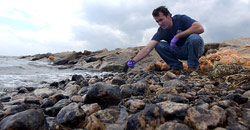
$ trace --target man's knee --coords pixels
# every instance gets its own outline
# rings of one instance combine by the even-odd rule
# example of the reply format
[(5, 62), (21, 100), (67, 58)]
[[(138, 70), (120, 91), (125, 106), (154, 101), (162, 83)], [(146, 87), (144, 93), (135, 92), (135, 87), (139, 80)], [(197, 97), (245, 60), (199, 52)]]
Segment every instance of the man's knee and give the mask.
[(192, 34), (188, 37), (187, 41), (188, 39), (191, 43), (198, 44), (203, 44), (204, 43), (202, 37), (200, 35), (196, 34)]
[(155, 48), (157, 52), (165, 49), (167, 45), (167, 43), (165, 42), (159, 42), (155, 47)]

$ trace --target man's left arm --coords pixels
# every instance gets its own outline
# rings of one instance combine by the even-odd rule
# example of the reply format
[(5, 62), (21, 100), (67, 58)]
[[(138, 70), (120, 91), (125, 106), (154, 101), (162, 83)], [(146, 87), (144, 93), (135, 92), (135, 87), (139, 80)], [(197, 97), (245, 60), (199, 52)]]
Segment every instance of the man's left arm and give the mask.
[(194, 22), (189, 28), (184, 31), (177, 34), (176, 35), (175, 37), (180, 38), (186, 37), (191, 34), (200, 34), (204, 32), (204, 27), (203, 29), (202, 25), (197, 22)]

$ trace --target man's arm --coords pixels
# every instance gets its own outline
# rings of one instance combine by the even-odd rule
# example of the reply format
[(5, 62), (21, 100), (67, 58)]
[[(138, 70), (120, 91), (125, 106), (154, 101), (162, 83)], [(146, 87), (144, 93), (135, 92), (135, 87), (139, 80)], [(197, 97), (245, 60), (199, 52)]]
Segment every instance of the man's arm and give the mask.
[(152, 40), (146, 45), (148, 46), (146, 46), (132, 59), (136, 62), (140, 62), (139, 61), (147, 56), (153, 49), (156, 45), (157, 45), (158, 41)]
[(195, 22), (190, 26), (192, 27), (190, 27), (186, 30), (177, 34), (176, 35), (177, 38), (180, 38), (185, 37), (191, 34), (200, 34), (204, 32), (204, 27), (203, 29), (202, 25), (197, 22)]

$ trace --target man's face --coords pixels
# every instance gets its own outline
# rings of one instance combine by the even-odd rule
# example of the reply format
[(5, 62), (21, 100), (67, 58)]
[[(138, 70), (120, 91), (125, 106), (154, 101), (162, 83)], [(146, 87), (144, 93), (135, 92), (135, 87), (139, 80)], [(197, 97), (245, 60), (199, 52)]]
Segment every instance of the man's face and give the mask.
[(166, 16), (161, 12), (159, 12), (159, 15), (153, 18), (155, 19), (155, 20), (161, 28), (166, 29), (172, 28), (171, 27), (171, 19), (170, 15)]

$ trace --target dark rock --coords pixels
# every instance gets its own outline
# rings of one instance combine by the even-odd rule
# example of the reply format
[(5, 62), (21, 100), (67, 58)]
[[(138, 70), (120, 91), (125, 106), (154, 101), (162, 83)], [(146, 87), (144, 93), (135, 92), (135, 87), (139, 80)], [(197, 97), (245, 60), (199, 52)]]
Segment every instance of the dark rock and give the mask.
[(236, 103), (230, 100), (221, 100), (223, 101), (216, 102), (211, 104), (211, 106), (216, 105), (223, 108), (223, 109), (227, 109), (225, 108), (236, 106)]
[(48, 125), (42, 111), (41, 110), (37, 110), (32, 109), (28, 110), (18, 113), (14, 115), (9, 116), (3, 119), (0, 123), (0, 129), (3, 130), (42, 130), (49, 129), (48, 126)]
[(67, 106), (61, 109), (59, 113), (57, 114), (56, 121), (60, 124), (67, 126), (74, 127), (74, 128), (81, 124), (85, 119), (86, 114), (85, 113), (77, 103), (72, 103)]
[[(215, 111), (204, 109), (200, 107), (191, 107), (187, 112), (187, 116), (185, 118), (184, 123), (191, 127), (191, 128), (198, 129), (202, 129), (215, 128), (219, 125), (225, 124), (224, 123), (225, 113), (223, 116), (223, 113), (219, 113), (218, 111)], [(220, 107), (220, 112), (223, 111), (222, 107), (221, 109)]]
[(133, 90), (132, 91), (132, 86), (127, 84), (123, 85), (120, 86), (120, 91), (122, 98), (127, 98), (131, 97)]
[(57, 100), (55, 99), (49, 99), (43, 103), (40, 107), (43, 108), (45, 108), (53, 106), (55, 103), (56, 105)]
[(133, 89), (132, 95), (137, 96), (143, 96), (145, 94), (149, 93), (150, 91), (149, 87), (147, 83), (143, 81), (138, 81), (140, 82), (137, 82), (133, 84), (132, 85), (132, 91)]
[(27, 104), (22, 104), (20, 105), (13, 105), (7, 108), (6, 108), (5, 112), (5, 116), (16, 114), (16, 113), (24, 111), (30, 108), (29, 107)]
[(44, 112), (47, 116), (48, 115), (52, 117), (56, 117), (58, 113), (63, 107), (59, 106), (55, 106), (51, 107), (45, 108)]
[(228, 95), (225, 99), (233, 100), (234, 101), (238, 103), (238, 104), (242, 104), (247, 102), (248, 101), (248, 97), (244, 96), (240, 94), (235, 93), (237, 94), (232, 94)]
[(26, 96), (24, 99), (24, 103), (38, 104), (39, 106), (42, 102), (42, 100), (37, 97), (33, 96)]
[(4, 96), (6, 97), (1, 97), (0, 100), (2, 102), (9, 102), (11, 98), (10, 96)]
[(131, 116), (128, 120), (127, 126), (127, 130), (136, 130), (134, 129), (140, 130), (151, 129), (155, 129), (163, 123), (165, 122), (164, 114), (162, 110), (158, 105), (150, 104), (145, 107), (145, 109)]
[(236, 111), (231, 107), (229, 108), (227, 108), (226, 111), (227, 119), (227, 123), (228, 125), (232, 125), (238, 123), (238, 117)]
[(227, 130), (250, 130), (248, 128), (242, 125), (237, 123), (238, 124), (233, 124), (227, 127)]
[(58, 101), (63, 99), (67, 99), (68, 97), (62, 94), (56, 94), (52, 96), (51, 95), (51, 99), (56, 99)]
[(59, 101), (54, 105), (55, 106), (49, 107), (44, 110), (45, 114), (50, 116), (55, 117), (61, 109), (69, 104), (70, 104), (70, 100), (66, 99), (63, 99)]
[(250, 85), (245, 85), (247, 86), (242, 86), (244, 87), (240, 88), (246, 91), (250, 90)]
[(80, 81), (84, 80), (84, 77), (81, 75), (73, 74), (75, 75), (73, 75), (71, 80), (74, 81)]
[(167, 95), (168, 100), (172, 102), (181, 103), (187, 103), (190, 101), (188, 99), (181, 95), (174, 95), (171, 94)]
[(179, 123), (173, 122), (167, 122), (163, 124), (158, 128), (156, 129), (159, 130), (193, 130), (187, 126), (187, 125)]
[(19, 91), (16, 93), (28, 93), (29, 91), (24, 87), (21, 88), (17, 90)]
[(242, 104), (242, 107), (245, 108), (250, 108), (250, 101), (249, 99), (246, 103)]
[(250, 128), (250, 109), (246, 108), (248, 109), (243, 109), (242, 114), (242, 118), (243, 122), (247, 125), (248, 128)]
[(93, 57), (88, 57), (84, 60), (88, 63), (90, 62), (94, 62), (98, 60), (97, 58)]
[(118, 86), (114, 86), (102, 83), (97, 83), (90, 86), (90, 90), (88, 92), (86, 96), (85, 103), (89, 103), (87, 104), (93, 103), (97, 103), (102, 107), (106, 107), (110, 105), (116, 105), (120, 102), (121, 98), (120, 90), (119, 90)]
[(116, 85), (120, 85), (118, 86), (125, 84), (125, 80), (119, 77), (115, 77), (111, 80), (111, 84)]
[(4, 107), (1, 101), (0, 103), (0, 110), (3, 110)]
[(88, 88), (86, 87), (82, 87), (78, 92), (79, 95), (83, 95), (87, 93), (88, 92)]

